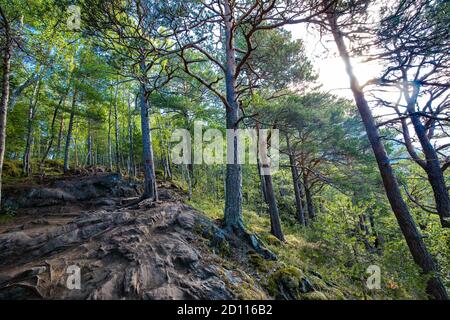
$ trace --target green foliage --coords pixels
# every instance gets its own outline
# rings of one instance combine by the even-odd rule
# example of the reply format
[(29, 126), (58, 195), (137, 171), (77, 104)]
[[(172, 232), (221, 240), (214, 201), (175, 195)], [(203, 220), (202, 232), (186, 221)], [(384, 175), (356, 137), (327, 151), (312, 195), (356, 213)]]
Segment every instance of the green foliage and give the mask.
[[(154, 3), (156, 10), (143, 18), (134, 1), (81, 0), (83, 32), (70, 32), (65, 25), (68, 1), (38, 0), (33, 1), (11, 0), (1, 4), (11, 22), (16, 38), (11, 66), (11, 96), (15, 97), (8, 107), (6, 152), (3, 171), (6, 186), (39, 183), (43, 176), (61, 175), (70, 115), (74, 115), (72, 138), (67, 142), (70, 168), (99, 166), (109, 170), (118, 165), (121, 172), (131, 176), (135, 168), (138, 179), (142, 179), (143, 149), (139, 104), (143, 90), (148, 103), (156, 174), (159, 179), (166, 179), (163, 163), (169, 163), (174, 184), (191, 196), (189, 203), (215, 220), (223, 219), (226, 165), (196, 165), (191, 166), (170, 164), (171, 135), (175, 129), (184, 128), (192, 134), (195, 121), (225, 133), (225, 108), (222, 100), (226, 95), (223, 65), (225, 58), (222, 35), (216, 36), (221, 27), (212, 23), (201, 24), (191, 36), (205, 38), (199, 45), (215, 62), (190, 45), (183, 49), (191, 71), (210, 85), (208, 89), (196, 79), (183, 72), (186, 66), (180, 61), (180, 51), (170, 54), (176, 47), (170, 28), (172, 22), (166, 14), (173, 12), (184, 17), (202, 13), (204, 2), (199, 0), (161, 3)], [(242, 194), (244, 210), (244, 225), (278, 256), (278, 261), (266, 261), (256, 254), (250, 254), (247, 262), (273, 297), (282, 297), (279, 285), (292, 290), (295, 299), (425, 299), (426, 275), (422, 275), (412, 259), (386, 197), (374, 157), (362, 123), (353, 102), (323, 91), (317, 85), (315, 71), (301, 40), (294, 40), (286, 29), (261, 29), (251, 35), (253, 51), (235, 79), (241, 113), (239, 128), (276, 128), (280, 130), (280, 169), (272, 177), (286, 242), (281, 242), (270, 233), (271, 224), (261, 188), (261, 178), (255, 165), (242, 164)], [(450, 287), (450, 261), (449, 230), (440, 227), (438, 217), (431, 213), (435, 205), (431, 187), (425, 181), (422, 169), (404, 158), (407, 151), (396, 143), (385, 144), (411, 212), (429, 250), (440, 266), (439, 273), (445, 284)], [(439, 1), (419, 14), (428, 35), (440, 29), (436, 37), (416, 38), (431, 48), (440, 47), (448, 32), (448, 2)], [(305, 227), (298, 224), (291, 164), (291, 158), (298, 172), (297, 182), (302, 192), (309, 191), (318, 216)], [(365, 285), (368, 265), (379, 265), (382, 272), (382, 290), (370, 292)], [(248, 23), (235, 30), (236, 62), (240, 61), (248, 45), (245, 34)], [(390, 37), (393, 29), (403, 32), (400, 16), (383, 22), (379, 37)], [(23, 177), (23, 161), (28, 134), (31, 139), (31, 177)], [(350, 15), (365, 9), (366, 2), (341, 1), (338, 6)], [(226, 241), (215, 248), (225, 260), (234, 255)], [(379, 132), (386, 139), (397, 140), (398, 131), (387, 127)], [(242, 287), (241, 298), (260, 297), (260, 291)], [(315, 287), (313, 292), (304, 293), (298, 288), (305, 278)], [(0, 216), (0, 223), (11, 221), (16, 213), (4, 208), (6, 214)], [(408, 8), (414, 1), (401, 1), (408, 16)], [(40, 90), (34, 97), (37, 84)]]
[(22, 174), (21, 170), (17, 161), (7, 159), (4, 161), (3, 168), (3, 175), (7, 177), (18, 177)]

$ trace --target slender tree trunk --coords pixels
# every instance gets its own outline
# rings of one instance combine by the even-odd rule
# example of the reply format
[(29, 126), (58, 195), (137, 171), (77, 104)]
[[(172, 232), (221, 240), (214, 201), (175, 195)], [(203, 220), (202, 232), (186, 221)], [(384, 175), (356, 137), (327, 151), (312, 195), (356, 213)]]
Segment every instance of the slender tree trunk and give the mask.
[(30, 98), (29, 108), (28, 113), (28, 120), (27, 129), (26, 144), (24, 152), (23, 161), (23, 174), (27, 176), (31, 175), (31, 151), (33, 140), (33, 125), (35, 117), (35, 111), (38, 99), (40, 88), (40, 80), (35, 85), (33, 92)]
[(61, 155), (61, 150), (63, 137), (64, 123), (64, 113), (62, 112), (61, 114), (59, 127), (58, 134), (57, 144), (56, 151), (56, 158), (59, 159)]
[(354, 74), (343, 36), (337, 24), (336, 17), (332, 12), (328, 12), (327, 17), (337, 47), (346, 67), (346, 70), (350, 79), (350, 85), (357, 107), (362, 119), (378, 165), (388, 199), (410, 250), (414, 260), (422, 269), (425, 274), (429, 274), (431, 277), (427, 284), (427, 292), (436, 299), (449, 299), (446, 290), (438, 275), (435, 274), (438, 270), (437, 266), (427, 249), (403, 198), (401, 193), (387, 153), (379, 135), (378, 129), (364, 94)]
[(131, 106), (131, 102), (129, 98), (128, 101), (128, 130), (129, 150), (129, 176), (131, 177), (135, 177), (135, 169), (134, 159), (133, 132), (133, 116)]
[(262, 197), (264, 202), (267, 203), (267, 194), (264, 178), (264, 176), (262, 175), (261, 164), (258, 156), (257, 159), (257, 164), (258, 174), (260, 178), (260, 185)]
[(172, 178), (171, 157), (170, 159), (170, 142), (167, 142), (166, 140), (165, 160), (166, 162), (166, 168), (165, 168), (167, 172), (167, 176), (170, 181)]
[[(450, 199), (442, 170), (440, 166), (439, 159), (436, 151), (430, 141), (429, 137), (427, 136), (426, 129), (420, 119), (420, 116), (415, 112), (415, 108), (418, 91), (417, 86), (414, 90), (415, 92), (411, 98), (408, 92), (408, 88), (404, 87), (405, 96), (408, 102), (407, 106), (407, 110), (414, 128), (416, 134), (419, 139), (426, 162), (422, 167), (426, 173), (430, 184), (433, 190), (436, 205), (436, 209), (440, 217), (442, 227), (450, 228)], [(405, 130), (405, 126), (403, 126), (403, 130)], [(414, 158), (414, 153), (411, 154)]]
[(227, 135), (227, 145), (227, 163), (226, 172), (225, 195), (225, 199), (224, 222), (227, 227), (243, 230), (244, 228), (242, 214), (242, 170), (241, 166), (238, 162), (238, 139), (237, 134), (239, 109), (237, 99), (235, 71), (236, 73), (236, 61), (234, 43), (233, 16), (228, 1), (224, 1), (225, 9), (225, 33), (226, 65), (225, 80), (226, 88), (226, 99), (228, 104), (226, 112), (226, 128), (235, 132), (234, 136)]
[(64, 173), (67, 173), (69, 170), (69, 163), (70, 143), (71, 143), (73, 126), (75, 113), (75, 109), (77, 97), (78, 92), (76, 87), (74, 87), (71, 110), (66, 140), (65, 146), (64, 161)]
[(190, 172), (187, 166), (185, 167), (186, 173), (186, 178), (188, 185), (188, 200), (191, 200), (192, 198), (192, 182), (190, 174)]
[(285, 241), (281, 226), (281, 222), (280, 220), (278, 207), (274, 192), (272, 178), (271, 174), (263, 175), (264, 179), (267, 193), (267, 203), (269, 208), (269, 212), (271, 224), (271, 233), (281, 241)]
[(115, 94), (114, 110), (115, 130), (115, 152), (116, 168), (116, 172), (119, 173), (121, 172), (120, 150), (119, 147), (119, 132), (118, 111), (118, 91), (119, 89), (117, 84)]
[(111, 103), (109, 107), (108, 122), (108, 147), (108, 155), (109, 169), (112, 173), (113, 169), (112, 149), (112, 142), (111, 133), (112, 123), (111, 125), (112, 117), (112, 105)]
[(305, 215), (304, 210), (302, 203), (301, 192), (298, 181), (299, 179), (299, 173), (296, 165), (295, 156), (292, 149), (291, 148), (289, 136), (286, 132), (286, 139), (289, 156), (291, 171), (293, 183), (295, 199), (297, 212), (297, 219), (301, 225), (306, 225)]
[(169, 147), (168, 143), (164, 138), (163, 133), (163, 129), (160, 124), (159, 127), (159, 138), (161, 145), (161, 159), (163, 167), (164, 173), (164, 178), (165, 180), (169, 180), (173, 177), (172, 176), (170, 165)]
[(4, 37), (4, 46), (2, 66), (3, 77), (2, 78), (2, 94), (0, 102), (0, 207), (1, 205), (2, 175), (4, 158), (5, 152), (6, 132), (7, 116), (9, 97), (10, 83), (10, 66), (11, 58), (13, 51), (13, 45), (11, 32), (9, 23), (1, 6), (0, 7), (0, 13), (3, 19), (5, 39)]
[(305, 196), (306, 204), (308, 212), (308, 218), (309, 220), (313, 220), (316, 216), (315, 208), (314, 205), (311, 193), (308, 177), (304, 172), (303, 174), (303, 183)]
[[(142, 132), (143, 154), (144, 178), (145, 176), (144, 187), (144, 193), (143, 198), (148, 198), (152, 199), (157, 200), (158, 196), (157, 189), (155, 172), (153, 151), (151, 137), (150, 123), (149, 110), (146, 93), (145, 85), (141, 84), (140, 100), (141, 122)], [(144, 63), (141, 63), (141, 69), (143, 72), (146, 68)]]
[[(262, 197), (262, 199), (264, 203), (268, 203), (266, 187), (264, 177), (262, 173), (262, 170), (260, 158), (259, 156), (260, 152), (259, 147), (260, 147), (258, 142), (257, 147), (257, 164), (258, 174), (260, 178), (260, 185)], [(256, 125), (257, 135), (259, 141), (259, 124), (257, 121)]]
[[(49, 140), (47, 146), (45, 150), (42, 158), (39, 165), (41, 173), (43, 171), (44, 167), (45, 160), (46, 160), (53, 146), (53, 144), (55, 137), (55, 126), (60, 107), (64, 104), (67, 92), (61, 96), (61, 97), (57, 106), (54, 111), (51, 123), (49, 135)], [(56, 155), (57, 157), (57, 152)]]
[[(57, 117), (60, 110), (62, 106), (64, 106), (67, 95), (69, 93), (71, 82), (71, 76), (69, 79), (66, 90), (64, 92), (61, 96), (57, 106), (55, 108), (52, 119), (51, 124), (49, 135), (49, 140), (43, 156), (40, 162), (39, 166), (41, 172), (43, 172), (45, 160), (46, 160), (53, 146), (55, 138), (55, 126)], [(57, 146), (56, 152), (54, 154), (54, 159), (58, 158), (60, 150), (61, 139), (63, 122), (64, 116), (62, 112), (61, 119), (60, 130), (59, 130)]]
[(28, 79), (20, 85), (15, 88), (10, 95), (8, 109), (10, 113), (13, 110), (15, 105), (18, 98), (23, 92), (25, 89), (32, 85), (39, 80), (40, 76), (40, 74), (39, 73), (35, 73)]
[(378, 254), (381, 254), (382, 252), (384, 241), (383, 237), (379, 234), (375, 224), (375, 220), (373, 215), (371, 212), (369, 215), (369, 219), (372, 235), (375, 238), (374, 245), (376, 249)]
[[(271, 224), (271, 233), (281, 241), (285, 241), (281, 226), (278, 206), (275, 195), (273, 184), (272, 176), (270, 170), (270, 165), (268, 162), (268, 157), (267, 150), (263, 147), (261, 150), (258, 142), (257, 155), (258, 161), (257, 161), (260, 166), (260, 161), (259, 157), (265, 160), (262, 165), (263, 166), (258, 167), (260, 174), (265, 173), (262, 177), (264, 184), (266, 202), (269, 208), (269, 213)], [(259, 132), (260, 128), (259, 123), (256, 124), (257, 137), (259, 143)]]
[(88, 128), (87, 147), (87, 153), (86, 162), (87, 166), (91, 166), (93, 165), (92, 142), (91, 124), (91, 120), (89, 118), (88, 123)]

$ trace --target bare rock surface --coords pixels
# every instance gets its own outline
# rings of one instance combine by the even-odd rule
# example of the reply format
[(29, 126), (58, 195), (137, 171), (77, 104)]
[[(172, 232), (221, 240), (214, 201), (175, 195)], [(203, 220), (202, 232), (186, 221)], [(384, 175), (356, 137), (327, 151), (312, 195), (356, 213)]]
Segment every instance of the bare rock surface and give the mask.
[(15, 210), (20, 209), (30, 212), (45, 212), (49, 210), (61, 209), (61, 207), (75, 204), (82, 208), (91, 205), (97, 206), (114, 204), (115, 199), (127, 197), (134, 197), (140, 194), (141, 190), (138, 184), (126, 181), (121, 178), (120, 174), (102, 173), (96, 173), (95, 175), (81, 176), (64, 176), (58, 179), (54, 179), (40, 185), (23, 185), (6, 187), (4, 191), (4, 206)]
[[(202, 230), (219, 230), (214, 223), (181, 201), (176, 192), (162, 186), (165, 201), (128, 208), (117, 205), (120, 201), (113, 201), (115, 196), (130, 196), (126, 193), (120, 194), (120, 184), (113, 178), (95, 180), (91, 177), (83, 181), (59, 181), (51, 186), (59, 192), (33, 189), (28, 194), (33, 201), (41, 197), (56, 197), (58, 205), (63, 197), (65, 201), (93, 200), (94, 206), (89, 211), (67, 206), (59, 210), (49, 210), (47, 214), (41, 211), (38, 215), (27, 215), (19, 217), (12, 222), (0, 226), (0, 299), (236, 299), (236, 291), (245, 281), (247, 286), (258, 286), (234, 271), (233, 282), (227, 276), (231, 271), (226, 268), (223, 260), (208, 247), (209, 243), (202, 235)], [(74, 266), (80, 270), (80, 289), (74, 288), (70, 284)], [(263, 294), (263, 289), (255, 288)]]

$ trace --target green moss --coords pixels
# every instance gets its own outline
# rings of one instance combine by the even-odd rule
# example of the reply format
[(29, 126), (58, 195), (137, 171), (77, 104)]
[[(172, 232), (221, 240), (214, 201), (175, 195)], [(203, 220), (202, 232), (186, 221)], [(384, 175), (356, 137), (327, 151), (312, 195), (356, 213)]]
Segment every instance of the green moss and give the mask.
[(3, 214), (0, 215), (0, 224), (7, 223), (13, 220), (16, 214), (14, 209), (10, 207), (6, 206), (3, 209)]
[(273, 271), (274, 267), (277, 263), (276, 261), (267, 260), (263, 258), (260, 254), (255, 253), (251, 253), (248, 257), (249, 257), (249, 262), (253, 268), (255, 270), (260, 273), (269, 273), (271, 269)]
[(216, 246), (215, 247), (220, 255), (224, 257), (230, 256), (231, 254), (231, 247), (227, 240), (219, 242), (218, 242)]
[(323, 293), (319, 291), (312, 291), (314, 292), (304, 293), (306, 294), (301, 294), (300, 297), (303, 300), (328, 300), (327, 296)]
[(331, 300), (345, 300), (345, 296), (343, 292), (340, 290), (336, 288), (328, 288), (327, 291), (327, 295), (330, 299)]
[(290, 267), (285, 267), (278, 270), (272, 274), (269, 278), (267, 288), (270, 294), (276, 297), (279, 297), (279, 288), (284, 287), (294, 292), (294, 296), (298, 294), (298, 289), (300, 285), (300, 281), (301, 281), (304, 275), (302, 271), (296, 267), (288, 266)]
[(265, 264), (266, 260), (262, 258), (259, 254), (255, 253), (253, 253), (249, 255), (249, 262), (258, 270), (264, 270), (265, 268)]
[(326, 290), (329, 288), (327, 284), (323, 280), (316, 276), (312, 275), (310, 277), (309, 275), (309, 280), (310, 280), (314, 287), (320, 290)]
[(21, 175), (21, 171), (19, 162), (17, 161), (5, 159), (4, 161), (3, 168), (3, 175), (7, 177), (18, 177)]
[(1, 216), (0, 214), (0, 224), (8, 223), (9, 222), (13, 220), (14, 218), (14, 216), (6, 214), (2, 214)]
[[(63, 172), (63, 164), (62, 160), (56, 160), (46, 159), (44, 163), (44, 170), (47, 175), (55, 175), (62, 174)], [(39, 163), (38, 162), (35, 166), (37, 169), (39, 165)]]
[(267, 299), (266, 295), (262, 292), (249, 283), (245, 282), (244, 281), (241, 285), (236, 288), (236, 294), (239, 300), (263, 300)]
[[(283, 230), (285, 234), (286, 243), (282, 243), (270, 233), (270, 219), (268, 215), (261, 215), (244, 207), (243, 212), (244, 225), (250, 233), (254, 233), (277, 257), (277, 261), (268, 261), (255, 253), (248, 254), (248, 261), (233, 260), (233, 249), (226, 244), (214, 244), (213, 249), (222, 256), (227, 256), (227, 260), (232, 261), (233, 265), (229, 268), (240, 269), (243, 261), (251, 271), (249, 275), (263, 287), (272, 298), (285, 299), (331, 299), (335, 300), (359, 298), (360, 288), (353, 279), (349, 278), (343, 265), (342, 258), (337, 252), (330, 250), (330, 244), (319, 235), (317, 229), (300, 227), (297, 223), (289, 224), (284, 220)], [(223, 219), (223, 202), (195, 190), (192, 199), (189, 203), (195, 208), (203, 212), (209, 219)], [(214, 238), (214, 230), (206, 230), (199, 228), (198, 232), (210, 240)], [(243, 288), (243, 292), (238, 295), (242, 298), (252, 297), (254, 293)], [(319, 293), (306, 295), (302, 292), (315, 289)]]
[(280, 240), (271, 234), (268, 234), (264, 236), (264, 241), (269, 245), (275, 246), (279, 246), (283, 243)]
[(160, 169), (156, 169), (155, 172), (156, 177), (162, 179), (164, 176), (164, 171)]

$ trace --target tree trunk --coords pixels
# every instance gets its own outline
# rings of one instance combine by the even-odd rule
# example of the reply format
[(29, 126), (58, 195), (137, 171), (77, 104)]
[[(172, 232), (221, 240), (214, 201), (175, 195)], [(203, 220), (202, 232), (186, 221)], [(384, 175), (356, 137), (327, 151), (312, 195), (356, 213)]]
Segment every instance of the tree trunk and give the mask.
[(109, 169), (112, 173), (113, 169), (113, 165), (112, 160), (113, 162), (112, 155), (112, 143), (111, 132), (112, 124), (111, 126), (112, 114), (112, 105), (111, 103), (109, 107), (108, 122), (108, 139), (107, 144), (108, 150), (108, 155)]
[[(242, 214), (242, 170), (241, 166), (238, 162), (238, 141), (237, 134), (232, 135), (234, 136), (227, 135), (227, 144), (227, 163), (226, 172), (225, 195), (225, 201), (224, 220), (226, 227), (244, 230)], [(236, 62), (234, 44), (232, 13), (228, 1), (224, 1), (225, 9), (225, 33), (226, 65), (225, 80), (226, 88), (226, 99), (228, 106), (226, 106), (226, 128), (237, 133), (238, 120), (239, 109), (237, 99), (235, 71), (236, 73)]]
[(131, 102), (129, 98), (128, 101), (128, 130), (129, 150), (129, 176), (131, 177), (135, 177), (135, 166), (134, 161), (133, 132), (133, 116), (131, 106)]
[[(144, 193), (143, 198), (148, 198), (156, 200), (158, 199), (154, 162), (153, 150), (152, 146), (150, 125), (149, 110), (146, 93), (145, 84), (141, 84), (140, 100), (141, 122), (142, 132), (143, 154), (144, 178), (145, 176), (144, 187)], [(143, 72), (146, 68), (144, 63), (141, 63), (141, 69)]]
[(191, 200), (192, 198), (192, 182), (190, 174), (190, 172), (187, 166), (185, 168), (183, 165), (183, 169), (184, 167), (186, 171), (186, 180), (188, 184), (188, 200)]
[[(281, 241), (285, 241), (281, 226), (278, 205), (277, 203), (273, 186), (273, 182), (270, 170), (270, 166), (267, 151), (265, 148), (259, 149), (259, 133), (260, 127), (258, 122), (256, 125), (258, 144), (257, 153), (258, 165), (259, 173), (264, 182), (265, 200), (269, 208), (269, 213), (271, 224), (271, 233)], [(265, 160), (260, 167), (260, 157)], [(262, 173), (266, 173), (263, 176)]]
[(164, 173), (164, 179), (167, 180), (171, 180), (172, 178), (172, 174), (170, 164), (170, 149), (169, 144), (164, 137), (163, 133), (163, 129), (160, 124), (159, 127), (159, 138), (161, 146), (161, 159), (163, 167)]
[(72, 138), (73, 122), (74, 124), (75, 109), (77, 97), (78, 92), (76, 87), (74, 87), (74, 89), (71, 109), (69, 122), (68, 129), (65, 146), (64, 161), (64, 173), (67, 173), (69, 170), (69, 161), (70, 143)]
[(403, 199), (387, 153), (379, 135), (378, 129), (375, 122), (363, 92), (354, 74), (347, 49), (343, 39), (343, 35), (340, 31), (334, 13), (328, 12), (327, 17), (337, 47), (346, 67), (346, 70), (350, 79), (350, 86), (354, 96), (355, 101), (363, 122), (377, 162), (383, 182), (386, 194), (414, 260), (422, 269), (425, 274), (429, 274), (431, 277), (427, 284), (427, 293), (436, 299), (448, 299), (446, 290), (440, 279), (436, 274), (438, 269), (433, 259), (428, 251)]
[(171, 180), (172, 178), (171, 157), (170, 159), (170, 142), (166, 142), (165, 159), (166, 163), (165, 167), (165, 171), (168, 179)]
[(115, 152), (116, 168), (116, 172), (120, 174), (121, 166), (120, 156), (119, 143), (119, 132), (118, 111), (118, 84), (116, 87), (115, 95), (114, 110), (115, 130)]
[(87, 166), (92, 166), (93, 164), (93, 153), (92, 142), (91, 125), (91, 121), (89, 118), (88, 123), (88, 128), (87, 147), (87, 153), (86, 162)]
[(304, 172), (303, 177), (303, 183), (306, 203), (308, 214), (308, 220), (313, 220), (316, 216), (316, 214), (312, 197), (308, 179), (307, 175)]
[(305, 214), (304, 209), (302, 204), (302, 200), (300, 187), (298, 182), (299, 178), (299, 173), (296, 165), (295, 156), (291, 148), (290, 141), (288, 134), (286, 132), (286, 139), (289, 156), (291, 171), (294, 190), (295, 199), (297, 212), (297, 219), (301, 225), (306, 225)]
[(57, 143), (56, 152), (56, 158), (59, 159), (61, 154), (61, 149), (63, 137), (64, 123), (64, 113), (61, 113), (60, 123), (59, 127)]
[(433, 190), (436, 205), (436, 209), (440, 217), (442, 227), (450, 228), (450, 199), (443, 173), (441, 169), (437, 153), (430, 141), (427, 135), (425, 127), (421, 121), (419, 116), (415, 111), (416, 98), (417, 94), (414, 94), (414, 97), (409, 97), (409, 93), (407, 92), (407, 88), (404, 88), (405, 96), (408, 102), (407, 109), (416, 134), (419, 139), (422, 149), (426, 159), (426, 163), (423, 168), (427, 174), (428, 180)]
[(23, 161), (23, 174), (28, 177), (31, 173), (31, 149), (33, 141), (33, 125), (35, 117), (35, 111), (38, 99), (40, 88), (40, 80), (35, 85), (33, 92), (30, 98), (29, 108), (28, 113), (28, 120), (27, 129), (26, 144), (24, 152)]
[(0, 207), (1, 205), (2, 174), (3, 169), (3, 165), (5, 152), (6, 133), (7, 115), (9, 98), (10, 82), (10, 65), (12, 53), (12, 37), (9, 23), (0, 5), (0, 12), (3, 18), (5, 33), (3, 57), (2, 66), (3, 71), (2, 84), (2, 94), (0, 102)]
[(271, 233), (281, 241), (285, 241), (281, 226), (278, 207), (274, 192), (272, 178), (271, 174), (267, 175), (263, 175), (264, 179), (266, 188), (267, 196), (267, 203), (269, 208), (269, 212), (271, 224)]
[[(49, 135), (49, 140), (43, 156), (41, 160), (39, 165), (41, 173), (42, 172), (43, 172), (45, 160), (47, 159), (49, 153), (52, 148), (55, 137), (55, 129), (56, 119), (58, 115), (60, 109), (62, 105), (64, 105), (67, 93), (66, 91), (61, 97), (58, 104), (55, 109), (53, 114)], [(57, 150), (55, 157), (57, 157), (58, 152)]]
[(18, 86), (14, 89), (10, 95), (8, 110), (10, 112), (13, 110), (15, 105), (18, 98), (22, 93), (25, 89), (32, 85), (40, 79), (40, 74), (35, 72), (32, 76), (23, 83)]
[(264, 177), (262, 174), (261, 164), (258, 156), (257, 159), (257, 164), (258, 174), (260, 178), (260, 185), (262, 197), (262, 199), (266, 204), (267, 202), (267, 194)]

